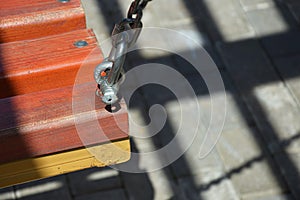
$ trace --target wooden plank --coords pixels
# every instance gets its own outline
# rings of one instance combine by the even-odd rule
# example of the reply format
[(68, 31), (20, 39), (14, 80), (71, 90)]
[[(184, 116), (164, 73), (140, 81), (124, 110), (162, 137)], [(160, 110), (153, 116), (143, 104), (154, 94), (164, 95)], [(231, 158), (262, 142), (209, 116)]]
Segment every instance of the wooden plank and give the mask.
[[(0, 98), (23, 94), (45, 90), (62, 87), (73, 84), (77, 71), (84, 61), (96, 66), (103, 58), (100, 50), (93, 52), (93, 59), (85, 60), (88, 56), (97, 46), (97, 42), (95, 37), (91, 30), (83, 30), (79, 30), (59, 35), (32, 40), (21, 41), (10, 43), (0, 44), (1, 59), (0, 74)], [(89, 45), (81, 48), (79, 48), (74, 46), (74, 42), (79, 40), (85, 40)]]
[[(82, 147), (85, 145), (93, 145), (115, 140), (123, 139), (128, 137), (128, 123), (127, 112), (125, 104), (121, 101), (120, 110), (113, 114), (107, 111), (105, 106), (95, 94), (96, 85), (93, 81), (82, 85), (75, 92), (83, 97), (88, 97), (88, 99), (83, 99), (82, 102), (72, 102), (73, 88), (72, 86), (41, 92), (15, 96), (15, 97), (0, 99), (0, 145), (1, 149), (0, 154), (0, 164), (13, 161), (45, 155)], [(85, 101), (89, 102), (89, 96), (91, 96), (95, 102), (95, 107), (85, 108)], [(75, 121), (86, 130), (79, 136), (75, 125)], [(77, 118), (74, 117), (72, 106), (77, 106), (77, 110), (82, 111), (82, 113), (76, 113)], [(99, 131), (98, 126), (102, 126), (103, 134)], [(91, 116), (95, 116), (94, 120)], [(77, 117), (81, 117), (79, 121)]]
[(105, 144), (99, 145), (85, 149), (85, 148), (75, 150), (36, 158), (32, 158), (24, 160), (14, 162), (2, 165), (0, 165), (0, 188), (21, 183), (28, 181), (44, 178), (61, 174), (92, 167), (101, 167), (109, 165), (121, 163), (129, 160), (130, 156), (130, 144), (128, 139), (123, 140)]
[(84, 11), (80, 3), (80, 0), (72, 0), (66, 3), (62, 3), (56, 0), (12, 0), (1, 4), (0, 7), (0, 43), (31, 39), (63, 33), (80, 29), (85, 29), (86, 27)]

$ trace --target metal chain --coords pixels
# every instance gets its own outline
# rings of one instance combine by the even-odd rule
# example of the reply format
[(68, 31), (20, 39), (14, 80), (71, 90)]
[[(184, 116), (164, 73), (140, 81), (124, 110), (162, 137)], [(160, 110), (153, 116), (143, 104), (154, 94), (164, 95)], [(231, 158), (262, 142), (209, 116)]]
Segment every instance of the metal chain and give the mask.
[(96, 94), (101, 97), (104, 103), (110, 105), (116, 103), (118, 100), (117, 94), (119, 89), (119, 85), (122, 75), (123, 67), (126, 56), (127, 49), (131, 48), (136, 42), (140, 34), (143, 25), (141, 21), (143, 15), (143, 11), (146, 6), (150, 0), (134, 0), (130, 6), (127, 14), (127, 18), (123, 19), (120, 23), (116, 24), (114, 29), (112, 33), (112, 48), (108, 57), (100, 64), (96, 67), (94, 73), (94, 77), (98, 85), (98, 90), (97, 88)]
[[(130, 7), (128, 11), (127, 18), (130, 19), (135, 19), (133, 20), (135, 21), (132, 28), (136, 28), (141, 24), (141, 20), (143, 15), (143, 10), (147, 5), (150, 0), (136, 0), (132, 2)], [(133, 17), (133, 15), (136, 15), (136, 17), (134, 18)]]

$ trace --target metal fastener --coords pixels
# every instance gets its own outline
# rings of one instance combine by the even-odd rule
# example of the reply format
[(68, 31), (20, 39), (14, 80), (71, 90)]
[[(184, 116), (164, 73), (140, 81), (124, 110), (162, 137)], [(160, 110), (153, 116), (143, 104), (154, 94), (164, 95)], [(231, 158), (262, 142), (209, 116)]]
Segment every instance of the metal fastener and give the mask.
[(70, 1), (71, 0), (57, 0), (62, 3), (66, 3)]
[(83, 40), (78, 40), (80, 41), (76, 41), (74, 44), (74, 46), (79, 47), (77, 48), (81, 48), (86, 46), (89, 44), (87, 42)]

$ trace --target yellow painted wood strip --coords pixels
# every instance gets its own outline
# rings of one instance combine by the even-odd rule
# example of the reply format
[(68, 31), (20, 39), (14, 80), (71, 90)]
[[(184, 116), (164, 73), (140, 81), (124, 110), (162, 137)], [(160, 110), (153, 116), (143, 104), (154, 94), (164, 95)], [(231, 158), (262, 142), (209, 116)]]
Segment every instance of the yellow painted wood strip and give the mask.
[(0, 166), (0, 187), (4, 187), (30, 181), (49, 177), (61, 174), (79, 170), (92, 167), (101, 167), (109, 165), (116, 164), (128, 161), (130, 158), (130, 146), (129, 139), (125, 139), (127, 140), (118, 141), (88, 148), (80, 149), (41, 157), (37, 158), (28, 159), (5, 164)]

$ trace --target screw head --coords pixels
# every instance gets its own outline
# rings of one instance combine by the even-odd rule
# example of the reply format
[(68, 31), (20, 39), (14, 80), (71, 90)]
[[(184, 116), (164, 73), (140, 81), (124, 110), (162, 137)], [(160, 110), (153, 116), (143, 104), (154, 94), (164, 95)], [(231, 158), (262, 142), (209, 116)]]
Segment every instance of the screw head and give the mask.
[(86, 46), (89, 44), (87, 42), (83, 40), (78, 40), (80, 41), (76, 41), (74, 44), (74, 46), (79, 47), (77, 48), (81, 48)]
[(62, 3), (66, 3), (70, 1), (71, 0), (57, 0)]

